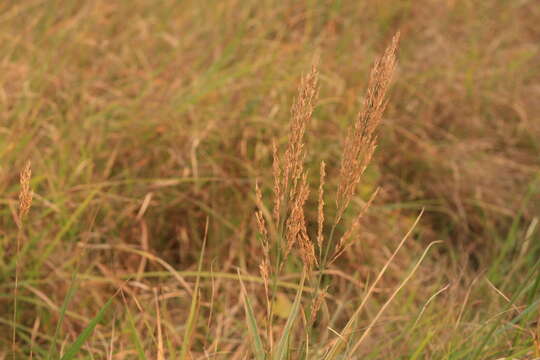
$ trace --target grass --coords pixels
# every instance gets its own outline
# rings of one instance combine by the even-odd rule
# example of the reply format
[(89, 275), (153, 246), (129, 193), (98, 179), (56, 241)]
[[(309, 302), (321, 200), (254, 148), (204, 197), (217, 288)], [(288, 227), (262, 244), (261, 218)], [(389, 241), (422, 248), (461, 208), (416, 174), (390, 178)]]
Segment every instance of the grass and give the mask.
[[(350, 1), (168, 1), (93, 2), (28, 0), (0, 3), (0, 162), (0, 359), (527, 359), (540, 358), (539, 302), (540, 126), (538, 24), (540, 10), (534, 1)], [(391, 39), (399, 31), (399, 45)]]

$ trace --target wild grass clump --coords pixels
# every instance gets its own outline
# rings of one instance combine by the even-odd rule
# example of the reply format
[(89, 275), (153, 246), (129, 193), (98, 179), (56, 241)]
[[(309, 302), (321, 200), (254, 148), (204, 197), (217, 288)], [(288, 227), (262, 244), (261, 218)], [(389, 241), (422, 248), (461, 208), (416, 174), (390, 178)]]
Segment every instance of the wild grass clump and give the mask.
[[(254, 354), (260, 359), (304, 358), (315, 355), (324, 359), (349, 358), (354, 355), (376, 321), (378, 315), (360, 336), (353, 336), (355, 324), (373, 290), (406, 238), (390, 258), (366, 293), (362, 302), (336, 339), (325, 344), (321, 343), (322, 334), (331, 330), (322, 320), (316, 324), (321, 306), (328, 294), (329, 284), (323, 284), (323, 276), (329, 265), (337, 259), (354, 239), (360, 225), (360, 220), (368, 209), (377, 192), (373, 194), (338, 241), (336, 231), (352, 199), (375, 150), (377, 137), (376, 132), (386, 106), (386, 95), (396, 66), (396, 55), (399, 39), (399, 32), (393, 38), (385, 52), (375, 63), (371, 72), (366, 95), (362, 108), (348, 132), (343, 149), (335, 204), (336, 209), (329, 233), (325, 235), (325, 213), (324, 190), (326, 178), (326, 164), (322, 160), (320, 167), (317, 213), (317, 231), (309, 233), (306, 224), (305, 205), (310, 193), (307, 170), (304, 165), (307, 151), (304, 136), (311, 121), (319, 90), (317, 64), (313, 65), (311, 71), (301, 79), (297, 96), (292, 106), (288, 145), (282, 157), (274, 142), (273, 150), (273, 210), (267, 212), (258, 183), (255, 189), (258, 209), (256, 216), (264, 256), (259, 267), (265, 290), (267, 315), (264, 321), (265, 333), (256, 324), (256, 316), (244, 288), (244, 297), (248, 328), (252, 338)], [(295, 300), (286, 323), (277, 334), (274, 329), (275, 316), (274, 311), (277, 294), (277, 282), (294, 251), (301, 261), (301, 278)], [(303, 297), (305, 281), (309, 284), (311, 293), (306, 304)], [(295, 327), (302, 327), (300, 331), (294, 332)], [(381, 314), (387, 304), (381, 308)]]

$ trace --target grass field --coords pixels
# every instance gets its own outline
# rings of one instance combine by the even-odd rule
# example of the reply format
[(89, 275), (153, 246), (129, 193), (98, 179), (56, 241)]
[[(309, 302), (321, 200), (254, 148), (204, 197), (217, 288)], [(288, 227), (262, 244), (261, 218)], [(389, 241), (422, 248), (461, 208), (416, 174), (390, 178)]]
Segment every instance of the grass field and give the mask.
[(27, 0), (0, 2), (0, 359), (472, 359), (540, 359), (540, 6), (536, 0), (382, 0), (378, 1), (324, 0), (283, 1), (271, 0), (117, 1)]

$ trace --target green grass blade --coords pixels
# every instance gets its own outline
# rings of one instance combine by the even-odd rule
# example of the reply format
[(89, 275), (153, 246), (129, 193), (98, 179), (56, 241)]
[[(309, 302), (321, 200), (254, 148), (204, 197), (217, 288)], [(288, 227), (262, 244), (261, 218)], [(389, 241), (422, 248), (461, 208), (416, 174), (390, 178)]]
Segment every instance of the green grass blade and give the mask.
[(431, 339), (434, 335), (434, 332), (429, 332), (425, 338), (421, 343), (414, 353), (411, 357), (410, 360), (414, 360), (418, 359)]
[(130, 333), (132, 341), (134, 344), (136, 348), (137, 354), (139, 360), (147, 360), (146, 356), (144, 352), (144, 348), (140, 337), (135, 326), (135, 323), (132, 315), (130, 311), (128, 306), (126, 305), (125, 307), (128, 320), (129, 328)]
[(253, 342), (253, 349), (255, 356), (257, 360), (265, 360), (265, 353), (261, 338), (259, 334), (256, 320), (252, 306), (250, 301), (244, 284), (240, 276), (240, 272), (238, 270), (238, 277), (241, 287), (243, 297), (244, 301), (244, 306), (248, 328), (248, 330), (252, 338)]
[(276, 350), (273, 357), (273, 360), (284, 360), (287, 358), (289, 341), (291, 331), (299, 312), (300, 306), (306, 274), (304, 270), (300, 284), (300, 287), (297, 292), (291, 311), (284, 328), (283, 333), (276, 347)]
[(114, 297), (111, 297), (106, 303), (99, 311), (97, 315), (93, 318), (85, 329), (81, 333), (77, 338), (67, 349), (61, 360), (69, 360), (74, 359), (79, 352), (82, 346), (89, 337), (90, 337), (98, 323), (102, 320), (104, 316), (106, 311), (110, 305)]
[(101, 188), (99, 187), (92, 191), (78, 207), (64, 225), (60, 231), (50, 243), (49, 243), (32, 269), (32, 274), (37, 274), (44, 262), (49, 256), (56, 247), (71, 228), (75, 222), (88, 206), (90, 202), (97, 194)]
[(62, 326), (68, 306), (72, 299), (76, 289), (76, 272), (74, 272), (71, 283), (63, 303), (60, 311), (60, 315), (59, 320), (56, 327), (52, 342), (47, 355), (46, 359), (48, 360), (57, 355), (56, 346), (57, 341), (61, 326)]
[[(534, 286), (534, 284), (531, 284), (533, 278), (540, 265), (540, 259), (532, 268), (527, 277), (522, 283), (515, 291), (514, 295), (506, 305), (503, 312), (509, 311), (521, 295), (528, 290), (529, 286)], [(498, 319), (490, 328), (484, 336), (479, 346), (476, 347), (474, 353), (471, 357), (472, 360), (476, 360), (480, 358), (484, 349), (492, 339), (499, 331), (500, 326), (501, 328), (502, 319)], [(526, 311), (521, 312), (520, 315), (511, 322), (512, 325), (519, 320), (522, 316), (526, 316), (537, 303), (532, 303), (527, 307)]]
[[(184, 360), (188, 358), (187, 357), (191, 343), (193, 333), (196, 323), (198, 313), (199, 305), (199, 296), (200, 280), (201, 276), (197, 275), (189, 314), (184, 335), (180, 356), (180, 360)], [(207, 219), (204, 238), (201, 253), (199, 258), (198, 269), (198, 273), (200, 274), (202, 270), (202, 264), (204, 256), (205, 249), (207, 237), (208, 227), (208, 219)]]

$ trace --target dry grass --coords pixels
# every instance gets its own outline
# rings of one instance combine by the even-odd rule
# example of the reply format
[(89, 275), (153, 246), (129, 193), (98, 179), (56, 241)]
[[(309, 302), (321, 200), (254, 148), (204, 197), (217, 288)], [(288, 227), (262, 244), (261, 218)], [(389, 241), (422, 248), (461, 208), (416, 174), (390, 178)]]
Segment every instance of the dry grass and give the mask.
[[(260, 359), (265, 352), (291, 359), (344, 357), (378, 359), (487, 359), (540, 357), (538, 338), (538, 296), (540, 133), (539, 8), (534, 1), (351, 1), (168, 1), (93, 2), (27, 0), (0, 3), (0, 204), (0, 358), (51, 359), (74, 354), (71, 358), (120, 359)], [(79, 349), (74, 345), (90, 329)], [(400, 31), (399, 52), (394, 34)], [(424, 252), (432, 242), (444, 241)]]

